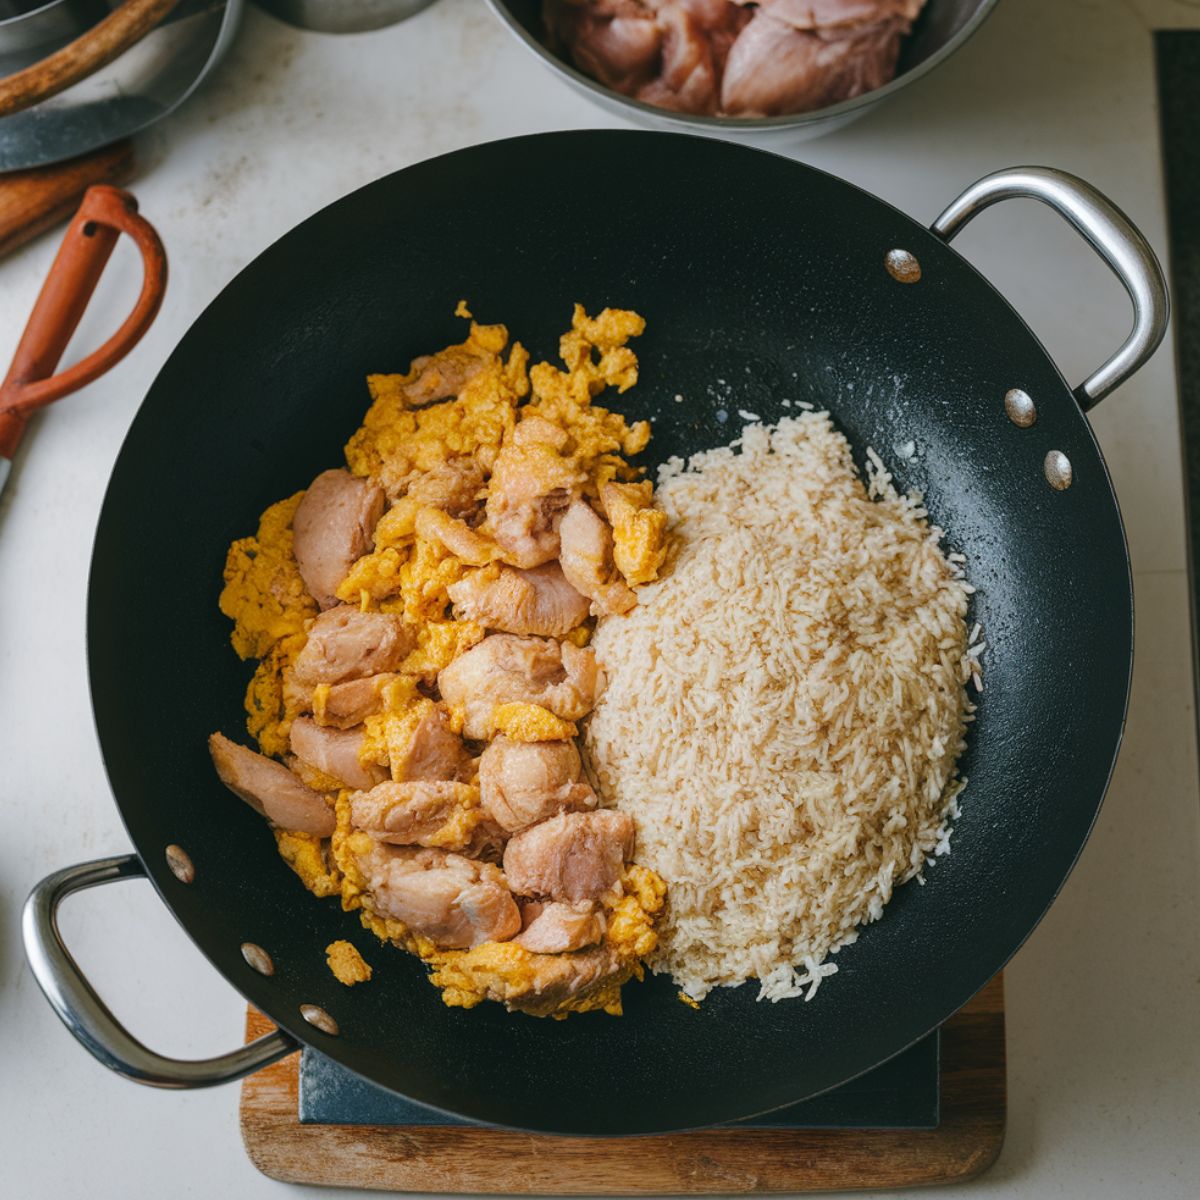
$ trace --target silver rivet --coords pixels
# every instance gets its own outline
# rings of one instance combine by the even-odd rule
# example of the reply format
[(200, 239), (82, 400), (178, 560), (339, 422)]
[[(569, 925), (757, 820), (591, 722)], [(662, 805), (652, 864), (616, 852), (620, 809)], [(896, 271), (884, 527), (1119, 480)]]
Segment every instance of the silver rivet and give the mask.
[(300, 1009), (301, 1014), (306, 1021), (323, 1032), (331, 1036), (338, 1036), (339, 1030), (337, 1022), (322, 1008), (313, 1004), (301, 1004)]
[(915, 256), (906, 250), (896, 248), (888, 251), (885, 257), (885, 267), (892, 278), (901, 283), (909, 284), (918, 282), (921, 278), (921, 267)]
[(1046, 479), (1055, 490), (1065, 490), (1070, 487), (1073, 481), (1073, 471), (1070, 461), (1065, 454), (1057, 450), (1053, 450), (1047, 453), (1044, 462), (1044, 471)]
[(1006, 392), (1004, 398), (1004, 406), (1009, 419), (1020, 428), (1028, 428), (1034, 425), (1037, 419), (1036, 408), (1032, 399), (1026, 392), (1017, 387)]
[(241, 943), (241, 952), (247, 964), (253, 969), (264, 976), (272, 976), (275, 970), (272, 958), (261, 946), (250, 942)]
[(174, 875), (181, 883), (188, 884), (192, 883), (195, 877), (195, 868), (189, 855), (177, 844), (169, 844), (165, 850), (165, 857), (169, 868)]

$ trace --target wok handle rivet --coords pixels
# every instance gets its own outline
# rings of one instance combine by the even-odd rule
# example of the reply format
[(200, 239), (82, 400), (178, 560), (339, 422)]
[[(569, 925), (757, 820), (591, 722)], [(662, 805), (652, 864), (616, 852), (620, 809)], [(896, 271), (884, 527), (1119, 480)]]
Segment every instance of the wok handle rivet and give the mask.
[(181, 883), (188, 884), (193, 883), (195, 876), (195, 867), (190, 857), (178, 844), (169, 844), (165, 849), (165, 856), (167, 864), (172, 873)]
[(1006, 392), (1004, 398), (1005, 411), (1012, 423), (1020, 428), (1028, 428), (1034, 425), (1037, 419), (1036, 407), (1031, 397), (1023, 390), (1019, 388), (1013, 388)]
[(1051, 487), (1060, 491), (1068, 489), (1073, 481), (1073, 470), (1070, 461), (1065, 454), (1057, 450), (1051, 450), (1046, 454), (1044, 462), (1044, 474)]
[(305, 1003), (300, 1006), (300, 1013), (307, 1022), (323, 1032), (331, 1036), (338, 1036), (339, 1028), (335, 1019), (322, 1008), (314, 1004)]
[(275, 970), (273, 959), (261, 946), (251, 942), (243, 942), (240, 947), (243, 958), (250, 967), (261, 975), (269, 977), (273, 975)]
[(912, 284), (921, 280), (921, 268), (919, 262), (911, 252), (898, 248), (893, 248), (885, 254), (884, 264), (887, 271), (898, 283)]

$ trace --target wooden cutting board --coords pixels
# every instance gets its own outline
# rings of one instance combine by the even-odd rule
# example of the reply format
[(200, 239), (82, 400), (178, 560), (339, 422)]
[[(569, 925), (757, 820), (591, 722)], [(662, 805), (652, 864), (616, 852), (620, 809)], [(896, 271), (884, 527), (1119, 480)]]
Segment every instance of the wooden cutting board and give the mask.
[[(538, 1136), (484, 1128), (300, 1125), (297, 1115), (298, 1053), (244, 1080), (239, 1113), (243, 1138), (250, 1160), (264, 1175), (290, 1182), (411, 1192), (541, 1194), (646, 1194), (791, 1193), (904, 1187), (966, 1180), (989, 1168), (1000, 1152), (1007, 1120), (1003, 983), (999, 975), (941, 1029), (941, 1124), (934, 1130), (725, 1129), (631, 1139), (590, 1139)], [(271, 1030), (271, 1022), (250, 1008), (245, 1031), (248, 1041)]]

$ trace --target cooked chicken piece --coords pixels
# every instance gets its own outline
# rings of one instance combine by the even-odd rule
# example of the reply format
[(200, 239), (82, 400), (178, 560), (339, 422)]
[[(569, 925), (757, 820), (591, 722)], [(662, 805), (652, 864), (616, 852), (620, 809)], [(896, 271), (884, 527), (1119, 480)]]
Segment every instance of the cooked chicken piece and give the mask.
[(316, 617), (309, 631), (307, 642), (295, 660), (293, 674), (296, 682), (308, 686), (324, 683), (332, 684), (395, 670), (416, 644), (414, 631), (397, 615), (361, 611), (352, 605), (340, 605)]
[(651, 507), (652, 485), (648, 480), (638, 483), (605, 482), (600, 489), (601, 502), (612, 529), (614, 564), (629, 584), (642, 584), (655, 580), (667, 553), (666, 538), (667, 514), (661, 510)]
[(586, 901), (576, 903), (528, 901), (521, 905), (523, 928), (514, 940), (530, 952), (542, 954), (555, 954), (576, 951), (599, 942), (603, 937), (605, 929), (604, 919), (594, 903)]
[(586, 4), (575, 0), (544, 0), (543, 18), (554, 49), (565, 48), (576, 65), (585, 73), (617, 91), (631, 94), (641, 85), (649, 82), (656, 75), (662, 47), (662, 32), (654, 15), (640, 0), (590, 0)]
[(427, 541), (437, 541), (458, 558), (469, 565), (484, 566), (497, 559), (501, 552), (497, 544), (487, 537), (473, 529), (463, 520), (453, 517), (436, 508), (426, 507), (419, 511), (415, 520), (415, 532)]
[(405, 756), (401, 762), (392, 756), (393, 775), (397, 780), (412, 781), (433, 781), (464, 780), (472, 776), (474, 760), (459, 737), (450, 730), (447, 714), (441, 708), (433, 708), (423, 716), (415, 728)]
[(439, 673), (438, 682), (443, 701), (464, 711), (464, 736), (481, 741), (491, 735), (491, 710), (497, 705), (516, 702), (540, 705), (566, 721), (579, 719), (591, 710), (604, 684), (592, 650), (550, 640), (494, 633), (460, 656)]
[(558, 563), (548, 563), (530, 570), (496, 566), (474, 572), (448, 587), (447, 591), (460, 619), (472, 620), (490, 629), (516, 634), (562, 637), (583, 622), (589, 614), (589, 601), (568, 583)]
[(636, 597), (616, 572), (613, 556), (614, 545), (612, 532), (608, 525), (585, 501), (579, 500), (570, 506), (560, 525), (561, 548), (560, 559), (563, 572), (569, 582), (580, 592), (592, 600), (592, 612), (598, 615), (627, 612), (636, 605)]
[(354, 562), (371, 549), (374, 529), (382, 514), (386, 500), (383, 489), (372, 480), (355, 476), (343, 469), (333, 469), (319, 474), (303, 496), (293, 519), (293, 552), (305, 586), (323, 610), (339, 604), (335, 592)]
[(520, 912), (500, 870), (496, 866), (435, 849), (396, 848), (377, 843), (367, 852), (356, 854), (357, 863), (365, 878), (377, 913), (400, 921), (441, 948), (469, 948), (490, 940), (503, 941), (513, 937), (521, 928)]
[(290, 733), (290, 747), (296, 757), (322, 773), (340, 781), (348, 788), (365, 790), (384, 780), (387, 774), (384, 769), (374, 764), (364, 765), (359, 758), (363, 742), (363, 732), (361, 728), (343, 730), (319, 726), (309, 717), (300, 717), (293, 722)]
[(468, 784), (440, 781), (382, 782), (369, 791), (356, 793), (351, 799), (351, 823), (382, 842), (401, 845), (434, 845), (451, 850), (462, 850), (471, 843), (475, 822), (463, 818), (479, 806), (478, 790)]
[(312, 711), (318, 724), (348, 729), (361, 724), (369, 716), (381, 711), (384, 703), (383, 692), (386, 687), (401, 677), (393, 673), (383, 673), (327, 686), (327, 690), (321, 690), (315, 696), (306, 688), (306, 698), (301, 706), (301, 711)]
[(472, 352), (461, 345), (453, 345), (433, 355), (420, 356), (411, 361), (409, 372), (411, 379), (401, 385), (400, 390), (410, 406), (417, 407), (458, 396), (465, 386), (487, 363), (487, 357)]
[(527, 990), (519, 994), (495, 997), (505, 1001), (510, 1010), (518, 1010), (537, 1016), (549, 1015), (557, 1011), (567, 1000), (577, 1000), (583, 995), (603, 987), (616, 978), (628, 978), (630, 967), (610, 945), (602, 944), (573, 954), (541, 955), (532, 961)]
[(759, 8), (730, 50), (721, 89), (721, 108), (734, 115), (771, 115), (814, 110), (873, 90), (893, 79), (901, 38), (908, 24), (897, 20), (808, 31), (779, 19), (770, 8)]
[(219, 733), (212, 733), (208, 743), (211, 757), (219, 777), (226, 786), (258, 812), (283, 829), (326, 837), (332, 835), (335, 827), (334, 811), (323, 795), (307, 787), (283, 765), (234, 742)]
[(484, 483), (484, 470), (471, 456), (452, 458), (439, 466), (418, 476), (410, 483), (406, 495), (426, 506), (439, 510), (456, 519), (464, 519), (475, 513), (481, 506), (480, 494)]
[(502, 828), (512, 834), (565, 809), (574, 810), (594, 808), (598, 799), (589, 784), (580, 781), (581, 761), (576, 745), (570, 741), (521, 743), (500, 735), (488, 744), (479, 761), (479, 781), (482, 807)]
[(623, 865), (633, 854), (635, 834), (633, 820), (625, 813), (608, 809), (582, 813), (561, 813), (515, 835), (505, 848), (504, 867), (511, 889), (519, 894), (571, 901), (592, 900), (611, 893), (618, 887)]
[(542, 417), (527, 417), (517, 425), (510, 440), (501, 449), (493, 466), (486, 508), (487, 520), (493, 538), (512, 565), (526, 569), (544, 564), (557, 556), (559, 543), (557, 528), (563, 513), (580, 494), (587, 477), (572, 458), (563, 453), (569, 439), (565, 432)]

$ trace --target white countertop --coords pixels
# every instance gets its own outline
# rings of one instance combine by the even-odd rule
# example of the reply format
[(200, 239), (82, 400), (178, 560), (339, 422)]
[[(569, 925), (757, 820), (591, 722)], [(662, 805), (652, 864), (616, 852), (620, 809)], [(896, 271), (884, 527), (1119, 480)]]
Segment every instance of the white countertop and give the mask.
[[(239, 1145), (236, 1086), (189, 1094), (146, 1090), (107, 1073), (73, 1042), (46, 1005), (22, 962), (18, 909), (31, 884), (56, 867), (129, 848), (100, 765), (83, 664), (85, 583), (94, 524), (113, 459), (143, 394), (185, 328), (237, 270), (298, 220), (355, 187), (414, 161), (472, 143), (541, 129), (619, 125), (563, 86), (516, 44), (479, 0), (444, 0), (413, 20), (380, 33), (342, 38), (302, 34), (252, 9), (230, 58), (191, 103), (145, 138), (138, 199), (167, 242), (172, 270), (165, 308), (140, 348), (107, 377), (36, 421), (0, 509), (0, 712), (5, 780), (0, 805), (0, 1125), (7, 1196), (281, 1196), (289, 1189), (256, 1174)], [(1123, 505), (1136, 574), (1137, 662), (1126, 746), (1095, 834), (1059, 901), (1008, 970), (1009, 1138), (999, 1163), (978, 1182), (943, 1196), (1196, 1197), (1200, 1172), (1200, 784), (1196, 759), (1176, 389), (1170, 347), (1093, 415)], [(996, 167), (1033, 162), (1065, 167), (1107, 190), (1166, 254), (1150, 24), (1200, 25), (1196, 0), (1005, 0), (975, 40), (939, 70), (851, 128), (790, 150), (929, 221), (959, 189)], [(206, 963), (143, 883), (92, 891), (64, 911), (66, 938), (110, 1005), (149, 1045), (184, 1056), (217, 1053), (241, 1040), (244, 1005)], [(1128, 328), (1127, 301), (1109, 274), (1053, 215), (1026, 201), (988, 212), (957, 243), (1017, 305), (1075, 381), (1111, 352)], [(0, 360), (7, 361), (58, 241), (52, 234), (0, 263)], [(108, 333), (137, 287), (136, 255), (121, 247), (68, 357), (77, 357)]]

